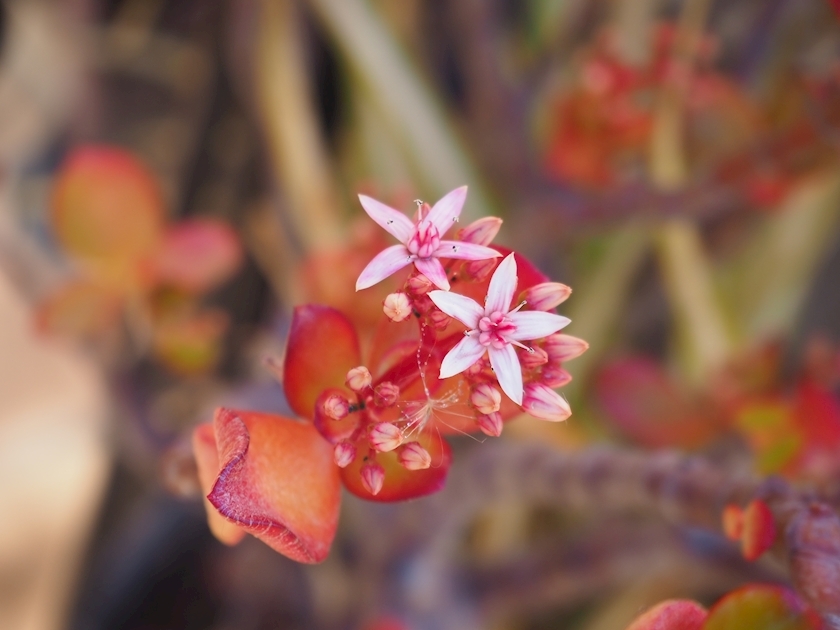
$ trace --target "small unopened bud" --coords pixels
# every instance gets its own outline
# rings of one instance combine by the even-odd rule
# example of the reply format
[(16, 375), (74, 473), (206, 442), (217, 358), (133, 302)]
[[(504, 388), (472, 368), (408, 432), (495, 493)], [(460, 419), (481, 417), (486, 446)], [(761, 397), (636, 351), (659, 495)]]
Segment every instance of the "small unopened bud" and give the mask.
[(548, 387), (553, 389), (565, 386), (573, 379), (570, 373), (561, 367), (553, 365), (548, 365), (542, 368), (540, 375), (540, 382)]
[(341, 441), (334, 448), (334, 463), (341, 468), (344, 468), (351, 464), (355, 458), (356, 454), (356, 447), (351, 443), (347, 441)]
[(350, 413), (350, 404), (348, 400), (342, 396), (337, 394), (335, 394), (328, 397), (324, 402), (324, 414), (331, 419), (336, 421), (344, 419)]
[(576, 337), (562, 333), (554, 333), (546, 338), (543, 347), (548, 354), (550, 361), (554, 363), (561, 363), (575, 358), (581, 355), (589, 348), (589, 344), (585, 341)]
[(457, 238), (465, 242), (486, 246), (490, 244), (498, 233), (503, 222), (499, 217), (484, 217), (471, 223), (458, 231)]
[(554, 308), (566, 300), (571, 295), (572, 289), (564, 284), (553, 282), (545, 282), (533, 286), (521, 293), (520, 300), (525, 300), (529, 308), (540, 311), (548, 311)]
[(534, 417), (554, 422), (566, 420), (572, 413), (567, 402), (552, 389), (540, 383), (531, 383), (525, 386), (522, 406), (525, 411)]
[(431, 465), (431, 456), (428, 451), (417, 442), (409, 442), (402, 447), (398, 455), (398, 460), (401, 465), (409, 470), (419, 470), (428, 469)]
[(368, 439), (372, 447), (379, 452), (389, 452), (395, 449), (403, 443), (403, 435), (399, 428), (394, 424), (387, 422), (380, 422), (371, 428), (368, 435)]
[(427, 313), (436, 308), (437, 308), (430, 298), (426, 295), (422, 295), (414, 298), (414, 308), (418, 313), (423, 314)]
[(382, 382), (374, 389), (374, 404), (379, 407), (390, 407), (396, 404), (399, 399), (400, 393), (399, 387), (390, 381)]
[(546, 351), (538, 347), (534, 347), (529, 350), (520, 349), (519, 354), (521, 366), (525, 369), (531, 369), (539, 367), (547, 363), (549, 359)]
[(483, 358), (474, 363), (463, 372), (467, 378), (476, 378), (480, 376), (487, 366)]
[(498, 389), (488, 383), (482, 383), (473, 389), (470, 395), (470, 402), (480, 414), (490, 414), (499, 411), (501, 403), (501, 394)]
[(350, 369), (346, 375), (345, 384), (352, 390), (358, 393), (371, 386), (372, 378), (371, 373), (364, 365)]
[(364, 464), (360, 471), (362, 482), (364, 486), (372, 495), (376, 495), (381, 491), (385, 477), (385, 471), (383, 467), (375, 462)]
[(386, 316), (393, 322), (401, 322), (408, 318), (412, 313), (411, 304), (405, 293), (399, 292), (389, 294), (385, 299), (383, 303), (383, 310)]
[(485, 414), (479, 415), (476, 419), (478, 426), (483, 433), (491, 437), (497, 437), (501, 435), (503, 428), (503, 422), (501, 414), (498, 411), (490, 414)]
[(430, 322), (435, 329), (440, 330), (446, 328), (451, 320), (450, 316), (438, 309), (433, 309), (428, 314)]
[(476, 260), (468, 261), (463, 268), (467, 276), (476, 281), (481, 281), (487, 278), (494, 269), (496, 265), (496, 259), (490, 259)]
[(406, 284), (406, 288), (413, 294), (418, 296), (426, 294), (435, 287), (433, 284), (425, 275), (419, 274), (415, 274), (409, 278)]

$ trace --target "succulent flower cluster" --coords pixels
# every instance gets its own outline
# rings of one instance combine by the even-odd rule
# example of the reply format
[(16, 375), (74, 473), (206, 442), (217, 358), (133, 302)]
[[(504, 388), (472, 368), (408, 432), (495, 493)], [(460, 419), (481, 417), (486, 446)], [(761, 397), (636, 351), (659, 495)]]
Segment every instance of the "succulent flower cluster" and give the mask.
[[(306, 305), (295, 308), (282, 370), (284, 391), (292, 409), (306, 424), (279, 417), (273, 423), (260, 414), (221, 410), (213, 424), (197, 428), (194, 446), (217, 535), (233, 523), (238, 531), (222, 540), (234, 541), (243, 529), (262, 538), (280, 552), (305, 562), (324, 558), (332, 536), (311, 535), (309, 525), (298, 531), (274, 506), (289, 509), (288, 496), (298, 496), (303, 505), (321, 501), (322, 521), (335, 526), (339, 498), (331, 499), (337, 478), (353, 494), (374, 501), (395, 501), (427, 495), (442, 488), (452, 458), (445, 434), (481, 432), (492, 437), (501, 434), (504, 421), (523, 412), (555, 423), (572, 415), (567, 402), (554, 390), (571, 380), (563, 364), (588, 349), (585, 341), (560, 332), (570, 321), (552, 311), (571, 294), (568, 286), (549, 281), (521, 255), (489, 246), (503, 222), (496, 218), (483, 218), (457, 231), (452, 241), (444, 238), (457, 222), (466, 197), (466, 187), (453, 190), (432, 206), (418, 201), (414, 220), (372, 198), (359, 196), (366, 213), (400, 242), (377, 254), (361, 273), (356, 285), (361, 300), (365, 289), (399, 273), (398, 289), (383, 301), (384, 317), (374, 331), (358, 331), (349, 316), (326, 305)], [(252, 447), (243, 446), (243, 430), (253, 445), (254, 429), (264, 424), (282, 435), (284, 422), (295, 425), (296, 450), (312, 449), (322, 461), (324, 448), (332, 448), (330, 465), (306, 465), (307, 475), (283, 468), (282, 462), (292, 442), (276, 439), (276, 452), (260, 451), (271, 460), (254, 466), (273, 480), (253, 478), (241, 469), (254, 454)], [(230, 465), (238, 466), (241, 482), (231, 483)], [(239, 443), (238, 449), (224, 455), (224, 443)]]

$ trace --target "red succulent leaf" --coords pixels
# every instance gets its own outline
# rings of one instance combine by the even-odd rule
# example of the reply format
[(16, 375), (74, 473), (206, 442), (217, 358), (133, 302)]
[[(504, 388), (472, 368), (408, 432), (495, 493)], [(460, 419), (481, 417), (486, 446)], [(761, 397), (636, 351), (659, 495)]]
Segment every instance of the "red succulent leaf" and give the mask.
[(423, 470), (407, 470), (398, 462), (398, 450), (385, 453), (376, 453), (376, 460), (385, 470), (384, 485), (378, 494), (372, 496), (362, 483), (361, 469), (369, 459), (360, 453), (352, 464), (341, 470), (341, 476), (346, 488), (354, 494), (366, 500), (382, 502), (391, 502), (411, 499), (431, 494), (443, 488), (451, 461), (451, 450), (447, 442), (436, 432), (426, 431), (418, 435), (414, 435), (410, 439), (419, 442), (430, 454), (432, 459), (430, 468)]
[(603, 368), (597, 377), (596, 388), (598, 403), (619, 431), (641, 444), (654, 448), (669, 446), (698, 447), (714, 437), (719, 428), (712, 414), (705, 412), (701, 405), (692, 399), (674, 383), (658, 363), (645, 357), (629, 357), (615, 360)]
[(722, 515), (722, 524), (724, 533), (727, 538), (734, 541), (740, 540), (743, 532), (744, 524), (744, 512), (738, 505), (730, 504), (724, 508)]
[(56, 236), (68, 253), (80, 260), (93, 266), (100, 275), (115, 282), (135, 284), (144, 280), (143, 262), (158, 246), (162, 236), (164, 221), (164, 204), (158, 185), (151, 173), (134, 155), (122, 149), (104, 146), (88, 146), (77, 149), (70, 154), (61, 167), (56, 180), (52, 198), (52, 217)]
[(164, 234), (160, 249), (155, 258), (155, 264), (158, 281), (192, 293), (203, 293), (223, 283), (235, 273), (242, 263), (242, 249), (236, 233), (227, 223), (215, 219), (204, 218), (185, 220), (173, 226)]
[[(318, 305), (306, 305), (295, 308), (289, 334), (284, 366), (284, 392), (291, 407), (296, 414), (304, 418), (313, 418), (316, 401), (323, 391), (330, 387), (339, 387), (344, 383), (347, 372), (361, 364), (359, 342), (352, 322), (340, 312), (332, 308)], [(347, 390), (348, 398), (352, 394)]]
[[(326, 559), (337, 527), (340, 498), (340, 483), (331, 448), (311, 425), (280, 416), (255, 412), (217, 409), (213, 424), (219, 469), (206, 496), (221, 516), (258, 538), (280, 553), (300, 562), (315, 563)], [(195, 435), (194, 442), (201, 480), (204, 487), (213, 463), (209, 455), (209, 440), (206, 429), (198, 429)]]
[(701, 630), (707, 615), (706, 610), (696, 602), (689, 600), (667, 600), (656, 605), (635, 619), (626, 630)]
[[(212, 489), (220, 469), (218, 449), (216, 444), (213, 423), (206, 423), (197, 426), (193, 431), (192, 440), (192, 448), (196, 463), (200, 486), (205, 495)], [(227, 545), (235, 545), (245, 536), (246, 532), (239, 524), (229, 521), (221, 515), (205, 496), (204, 502), (209, 528), (216, 538)]]
[(743, 512), (743, 526), (741, 534), (742, 552), (746, 559), (752, 561), (756, 560), (773, 545), (776, 535), (776, 527), (773, 515), (767, 505), (761, 499), (755, 499), (749, 503)]
[(710, 609), (708, 617), (703, 625), (701, 630), (730, 630), (734, 628), (777, 630), (820, 630), (823, 626), (817, 615), (812, 611), (808, 610), (793, 592), (781, 586), (757, 584), (746, 586), (731, 592), (721, 599)]

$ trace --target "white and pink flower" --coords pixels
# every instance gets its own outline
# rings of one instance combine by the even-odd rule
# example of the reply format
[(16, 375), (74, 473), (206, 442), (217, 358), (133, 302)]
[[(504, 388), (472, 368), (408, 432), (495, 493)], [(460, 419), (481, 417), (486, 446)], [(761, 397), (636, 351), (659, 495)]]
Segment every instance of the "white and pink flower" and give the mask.
[(571, 322), (568, 318), (552, 313), (540, 311), (520, 311), (525, 302), (511, 309), (511, 304), (518, 281), (515, 256), (511, 253), (499, 265), (491, 278), (484, 306), (465, 296), (445, 291), (431, 291), (428, 296), (441, 311), (457, 319), (468, 327), (464, 339), (452, 348), (442, 361), (439, 378), (444, 379), (458, 374), (473, 366), (487, 351), (490, 362), (500, 386), (507, 396), (517, 404), (522, 405), (524, 390), (522, 368), (514, 346), (532, 350), (521, 342), (544, 338), (560, 330)]
[(450, 286), (445, 269), (440, 259), (482, 260), (500, 257), (499, 252), (484, 245), (466, 241), (442, 240), (443, 235), (458, 221), (468, 191), (466, 186), (451, 191), (430, 208), (425, 203), (419, 207), (415, 221), (411, 221), (406, 215), (365, 195), (358, 196), (366, 213), (385, 230), (399, 240), (400, 244), (389, 247), (378, 254), (364, 269), (357, 280), (356, 287), (358, 291), (374, 285), (412, 263), (416, 269), (440, 289), (448, 291)]

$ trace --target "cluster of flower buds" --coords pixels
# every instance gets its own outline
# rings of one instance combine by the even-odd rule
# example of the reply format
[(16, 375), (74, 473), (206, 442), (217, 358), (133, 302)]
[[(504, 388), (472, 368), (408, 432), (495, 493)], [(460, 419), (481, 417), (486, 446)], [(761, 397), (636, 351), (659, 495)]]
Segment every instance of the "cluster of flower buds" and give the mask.
[(372, 219), (401, 242), (379, 253), (358, 277), (357, 290), (364, 289), (413, 264), (398, 290), (385, 298), (382, 311), (394, 326), (419, 326), (419, 333), (398, 335), (393, 350), (401, 359), (382, 372), (375, 364), (350, 368), (342, 389), (327, 388), (318, 399), (314, 415), (314, 426), (334, 445), (334, 461), (343, 470), (352, 472), (372, 497), (383, 491), (390, 469), (383, 462), (383, 454), (396, 454), (387, 460), (413, 472), (440, 466), (447, 453), (430, 453), (430, 444), (444, 443), (439, 434), (480, 431), (494, 437), (501, 434), (504, 421), (523, 411), (542, 420), (561, 421), (572, 415), (567, 401), (554, 390), (572, 380), (563, 363), (582, 354), (589, 347), (585, 341), (559, 332), (570, 320), (552, 311), (572, 294), (569, 286), (549, 281), (522, 257), (489, 246), (503, 222), (494, 216), (477, 220), (457, 232), (454, 240), (444, 240), (445, 234), (457, 220), (466, 196), (465, 187), (451, 192), (433, 206), (418, 201), (414, 220), (368, 197), (359, 196), (365, 210)]

